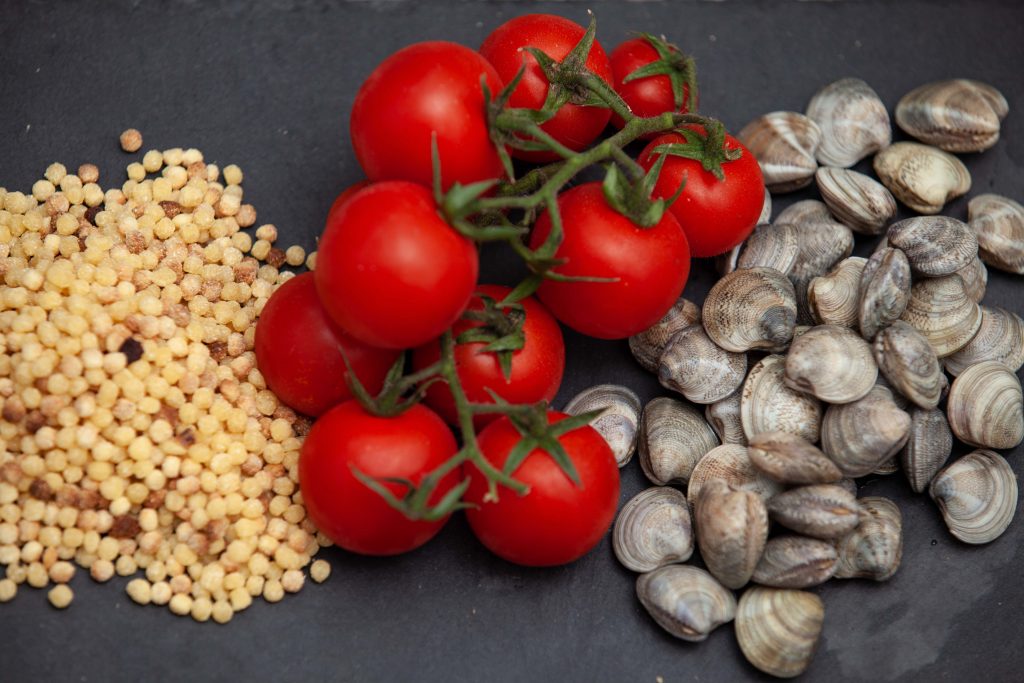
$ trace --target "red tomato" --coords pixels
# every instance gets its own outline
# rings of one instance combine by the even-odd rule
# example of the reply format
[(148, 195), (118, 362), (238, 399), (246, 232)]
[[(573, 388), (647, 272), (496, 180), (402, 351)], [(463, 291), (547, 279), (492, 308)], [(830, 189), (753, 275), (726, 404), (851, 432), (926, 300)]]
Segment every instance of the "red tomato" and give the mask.
[[(548, 453), (539, 449), (532, 450), (513, 473), (514, 478), (528, 485), (530, 491), (521, 497), (505, 487), (499, 487), (500, 496), (498, 502), (483, 502), (487, 489), (487, 481), (472, 464), (465, 467), (471, 481), (463, 500), (479, 506), (467, 509), (467, 518), (475, 535), (490, 551), (511, 562), (531, 566), (552, 566), (572, 562), (587, 553), (600, 541), (612, 522), (619, 498), (619, 471), (612, 451), (601, 435), (589, 425), (568, 432), (557, 438), (576, 468), (581, 484), (577, 487)], [(488, 425), (477, 439), (488, 462), (500, 469), (522, 437), (506, 416)], [(552, 411), (548, 413), (549, 424), (565, 419), (566, 415)]]
[[(522, 47), (536, 47), (556, 61), (562, 61), (585, 34), (585, 29), (571, 20), (548, 14), (528, 14), (510, 20), (495, 29), (481, 45), (480, 52), (495, 68), (498, 74), (506, 83), (512, 80), (523, 64), (527, 65), (524, 75), (509, 99), (509, 107), (519, 108), (542, 109), (550, 84), (533, 56)], [(605, 129), (610, 116), (610, 109), (567, 103), (554, 116), (540, 127), (565, 146), (576, 151), (584, 149)], [(595, 40), (588, 55), (585, 67), (611, 85), (612, 73), (608, 57), (599, 43)], [(511, 150), (512, 155), (530, 161), (554, 160), (561, 157), (552, 153)]]
[(485, 78), (492, 93), (497, 94), (503, 85), (493, 67), (475, 51), (452, 42), (434, 41), (413, 44), (391, 55), (374, 70), (356, 94), (350, 121), (350, 133), (357, 158), (369, 180), (408, 180), (432, 186), (431, 135), (436, 132), (444, 188), (456, 181), (463, 184), (503, 176), (503, 166), (488, 131), (481, 77)]
[[(355, 477), (353, 469), (375, 478), (388, 477), (403, 478), (418, 483), (428, 473), (455, 454), (457, 447), (453, 434), (437, 415), (419, 403), (395, 417), (377, 417), (368, 413), (354, 400), (333, 408), (316, 421), (303, 443), (299, 461), (299, 479), (305, 507), (314, 524), (335, 543), (346, 550), (368, 555), (393, 555), (409, 551), (426, 543), (443, 527), (448, 518), (436, 522), (412, 521), (393, 508), (378, 494)], [(430, 501), (436, 503), (460, 481), (457, 469), (441, 480)], [(407, 491), (401, 484), (385, 484), (399, 499)]]
[[(617, 278), (615, 282), (563, 282), (546, 279), (538, 289), (538, 297), (561, 322), (586, 335), (609, 339), (625, 338), (646, 329), (658, 321), (679, 297), (687, 281), (690, 255), (685, 236), (671, 213), (666, 212), (659, 223), (649, 228), (640, 227), (609, 206), (604, 197), (601, 184), (594, 182), (577, 186), (561, 194), (558, 201), (565, 236), (555, 256), (566, 261), (553, 271), (565, 275)], [(530, 248), (538, 248), (551, 230), (550, 216), (545, 212), (537, 221), (531, 237)]]
[(370, 185), (369, 181), (361, 180), (351, 185), (342, 191), (334, 200), (328, 212), (328, 222), (333, 213), (358, 191)]
[(318, 416), (331, 407), (353, 397), (347, 385), (347, 372), (340, 348), (344, 351), (360, 382), (373, 394), (380, 391), (386, 374), (397, 358), (398, 352), (370, 347), (334, 327), (318, 299), (313, 274), (303, 273), (287, 281), (272, 294), (260, 315), (255, 332), (254, 349), (258, 367), (269, 387), (284, 403), (304, 414)]
[[(699, 161), (675, 156), (667, 156), (653, 193), (657, 197), (671, 198), (685, 180), (685, 189), (669, 209), (686, 233), (692, 253), (697, 257), (708, 257), (724, 253), (740, 243), (752, 232), (760, 215), (764, 200), (764, 183), (760, 168), (754, 155), (728, 133), (725, 137), (725, 149), (739, 149), (743, 152), (739, 159), (721, 164), (725, 179), (720, 180), (712, 173), (705, 170)], [(647, 170), (656, 162), (658, 155), (653, 153), (653, 149), (661, 144), (684, 143), (684, 138), (676, 133), (668, 133), (651, 140), (637, 160)]]
[[(471, 403), (493, 403), (488, 388), (509, 402), (515, 404), (526, 404), (553, 400), (561, 383), (565, 362), (565, 350), (561, 331), (555, 319), (535, 298), (528, 297), (521, 301), (526, 316), (522, 329), (525, 340), (523, 347), (513, 352), (510, 377), (506, 380), (496, 353), (483, 351), (484, 342), (457, 343), (454, 350), (455, 362), (462, 387)], [(439, 382), (428, 388), (425, 401), (450, 424), (457, 425), (458, 417), (451, 393), (446, 384)], [(419, 370), (437, 361), (440, 357), (440, 344), (435, 341), (417, 349), (413, 356), (414, 369)], [(479, 285), (476, 291), (500, 302), (512, 289), (497, 285)], [(452, 331), (456, 337), (468, 329), (479, 327), (484, 323), (462, 319), (455, 324)], [(498, 414), (480, 414), (473, 419), (478, 429), (497, 418)], [(484, 310), (484, 305), (479, 296), (474, 296), (467, 310)]]
[(331, 216), (319, 243), (315, 279), (321, 302), (336, 324), (354, 337), (376, 347), (395, 349), (415, 347), (437, 337), (458, 318), (472, 295), (478, 272), (478, 256), (475, 244), (452, 229), (439, 214), (431, 192), (422, 186), (404, 181), (393, 181), (373, 184), (357, 192)]
[[(614, 50), (610, 58), (611, 67), (614, 79), (614, 88), (636, 116), (644, 118), (658, 115), (667, 112), (685, 113), (689, 111), (687, 105), (690, 87), (683, 85), (683, 105), (677, 109), (671, 81), (668, 75), (657, 75), (640, 78), (624, 83), (625, 79), (636, 70), (660, 59), (660, 56), (648, 40), (642, 37), (626, 40)], [(624, 126), (624, 120), (613, 112), (611, 119), (613, 124), (620, 129)]]

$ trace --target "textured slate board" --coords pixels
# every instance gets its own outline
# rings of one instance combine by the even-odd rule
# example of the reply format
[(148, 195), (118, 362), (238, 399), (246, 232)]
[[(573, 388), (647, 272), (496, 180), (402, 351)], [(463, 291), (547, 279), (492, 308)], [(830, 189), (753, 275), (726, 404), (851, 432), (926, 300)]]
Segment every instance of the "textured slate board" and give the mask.
[[(525, 11), (549, 11), (584, 22), (590, 6), (600, 19), (599, 37), (610, 50), (632, 30), (663, 32), (696, 56), (700, 67), (702, 109), (736, 130), (760, 112), (803, 108), (816, 89), (842, 76), (859, 76), (871, 83), (891, 109), (901, 94), (928, 80), (959, 76), (985, 79), (1005, 92), (1012, 110), (997, 148), (965, 159), (976, 189), (1024, 197), (1024, 51), (1021, 46), (1024, 12), (1016, 2), (692, 2), (580, 3), (243, 1), (58, 3), (3, 1), (0, 14), (0, 184), (26, 190), (51, 161), (98, 163), (105, 180), (122, 177), (128, 158), (117, 149), (116, 134), (131, 125), (144, 131), (145, 149), (196, 145), (218, 164), (239, 163), (246, 172), (246, 198), (258, 207), (260, 221), (277, 223), (285, 241), (312, 248), (333, 195), (360, 176), (347, 137), (347, 116), (355, 91), (372, 66), (395, 49), (421, 39), (449, 39), (476, 46), (494, 25)], [(659, 630), (634, 599), (634, 576), (616, 564), (607, 541), (570, 567), (532, 571), (498, 561), (475, 542), (462, 519), (455, 519), (435, 541), (411, 555), (381, 561), (325, 550), (334, 570), (331, 580), (271, 606), (260, 601), (226, 627), (202, 625), (129, 602), (120, 578), (101, 588), (80, 575), (73, 607), (60, 615), (47, 606), (44, 593), (23, 589), (14, 603), (0, 607), (0, 680), (426, 680), (700, 681), (763, 678), (743, 660), (729, 626), (699, 645), (678, 642)], [(952, 540), (928, 497), (914, 496), (900, 477), (864, 479), (861, 494), (892, 496), (903, 511), (906, 537), (902, 569), (889, 583), (833, 582), (819, 590), (827, 613), (821, 648), (804, 680), (1019, 680), (1024, 654), (1021, 522), (988, 547), (970, 548)], [(648, 399), (664, 391), (631, 360), (625, 343), (588, 340), (569, 332), (569, 366), (559, 402), (597, 382), (624, 382)], [(1023, 312), (1021, 279), (991, 270), (987, 302)], [(487, 248), (482, 272), (492, 281), (511, 282), (521, 271), (506, 250)], [(714, 280), (709, 264), (698, 263), (686, 293), (699, 302)], [(636, 463), (623, 470), (622, 501), (646, 486)], [(815, 192), (777, 197), (777, 209)], [(947, 214), (964, 218), (965, 200), (949, 205)], [(856, 253), (868, 254), (874, 241), (860, 239)], [(1007, 456), (1020, 469), (1020, 448)]]

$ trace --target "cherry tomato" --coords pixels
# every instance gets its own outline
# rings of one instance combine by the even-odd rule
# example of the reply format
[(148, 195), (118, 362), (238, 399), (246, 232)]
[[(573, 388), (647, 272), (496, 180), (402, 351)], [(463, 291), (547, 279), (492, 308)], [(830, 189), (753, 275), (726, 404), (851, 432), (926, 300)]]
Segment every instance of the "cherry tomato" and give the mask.
[(361, 180), (344, 189), (334, 200), (328, 212), (328, 222), (333, 213), (352, 197), (355, 193), (369, 185), (369, 181)]
[(388, 57), (373, 71), (355, 95), (350, 122), (350, 132), (355, 153), (368, 179), (374, 181), (402, 179), (432, 186), (431, 135), (436, 133), (442, 173), (442, 184), (446, 189), (454, 180), (463, 184), (503, 176), (503, 166), (488, 131), (481, 77), (485, 79), (492, 93), (499, 93), (503, 84), (491, 64), (472, 49), (449, 42), (435, 41), (412, 44)]
[(319, 243), (315, 279), (321, 302), (334, 322), (352, 336), (372, 346), (394, 349), (415, 347), (437, 337), (458, 318), (472, 295), (478, 271), (478, 256), (475, 244), (452, 229), (439, 214), (431, 192), (422, 186), (402, 180), (373, 184), (357, 192), (331, 216)]
[[(565, 362), (565, 352), (562, 334), (557, 322), (535, 298), (528, 297), (520, 302), (526, 315), (521, 329), (525, 340), (522, 348), (511, 353), (511, 375), (506, 379), (496, 353), (482, 351), (486, 344), (482, 342), (457, 343), (454, 350), (456, 365), (461, 384), (470, 402), (493, 403), (488, 389), (494, 391), (505, 400), (514, 404), (524, 404), (553, 399), (561, 383)], [(446, 384), (439, 382), (429, 386), (425, 401), (450, 424), (457, 425), (458, 417), (452, 396)], [(508, 287), (496, 285), (480, 285), (466, 310), (479, 311), (484, 309), (481, 293), (499, 302), (511, 291)], [(414, 369), (420, 370), (440, 359), (440, 345), (435, 341), (417, 349), (413, 356)], [(485, 323), (463, 319), (455, 323), (453, 331), (456, 338), (467, 330), (478, 328)], [(473, 419), (478, 429), (497, 418), (498, 414), (478, 414)]]
[[(537, 296), (559, 320), (581, 333), (594, 337), (612, 339), (628, 337), (646, 329), (658, 321), (677, 300), (687, 281), (690, 255), (685, 235), (672, 215), (666, 211), (660, 222), (649, 228), (640, 227), (607, 204), (600, 183), (594, 182), (577, 186), (561, 194), (558, 201), (565, 236), (555, 255), (568, 261), (553, 271), (565, 275), (616, 278), (615, 282), (593, 282), (544, 280), (538, 291)], [(538, 248), (552, 229), (549, 214), (545, 213), (537, 220), (530, 242), (531, 248)]]
[[(692, 253), (697, 257), (714, 256), (725, 252), (742, 242), (753, 230), (760, 215), (764, 200), (764, 182), (757, 160), (738, 140), (727, 134), (725, 138), (725, 149), (739, 149), (743, 152), (739, 159), (721, 164), (725, 179), (720, 180), (712, 173), (704, 169), (699, 161), (675, 156), (667, 156), (654, 190), (654, 196), (668, 198), (675, 194), (681, 183), (685, 182), (685, 189), (669, 209), (686, 233)], [(668, 133), (651, 140), (637, 161), (647, 170), (658, 160), (653, 148), (662, 144), (683, 143), (685, 139), (677, 133)], [(687, 126), (696, 130), (703, 130), (697, 126)]]
[[(655, 75), (622, 82), (638, 69), (659, 60), (659, 54), (646, 38), (640, 37), (624, 41), (611, 54), (610, 60), (615, 89), (636, 116), (644, 118), (658, 115), (667, 112), (685, 113), (689, 111), (687, 105), (689, 94), (689, 86), (683, 84), (683, 104), (677, 109), (671, 81), (668, 75)], [(611, 122), (618, 128), (623, 128), (624, 120), (613, 112)]]
[[(586, 29), (570, 20), (550, 14), (529, 14), (509, 20), (492, 31), (481, 46), (480, 52), (495, 68), (504, 82), (510, 82), (525, 62), (526, 71), (510, 98), (508, 106), (518, 108), (541, 109), (548, 94), (549, 84), (534, 56), (522, 48), (535, 47), (557, 61), (562, 61), (584, 36)], [(594, 141), (607, 125), (611, 110), (602, 107), (582, 106), (570, 102), (562, 107), (554, 117), (540, 126), (544, 131), (572, 150), (579, 151)], [(611, 84), (612, 74), (608, 58), (600, 44), (595, 40), (587, 57), (586, 68)], [(558, 159), (558, 155), (552, 153), (511, 150), (512, 155), (529, 161), (542, 161)]]
[[(345, 550), (368, 555), (393, 555), (409, 551), (424, 544), (439, 532), (448, 518), (436, 522), (412, 521), (391, 506), (377, 493), (356, 478), (353, 469), (375, 478), (391, 477), (407, 479), (418, 484), (424, 476), (455, 454), (457, 446), (453, 435), (441, 418), (420, 403), (394, 417), (379, 417), (369, 414), (355, 401), (349, 401), (331, 409), (316, 421), (303, 443), (299, 461), (299, 479), (306, 510), (317, 528)], [(457, 468), (440, 482), (429, 502), (436, 503), (460, 481)], [(404, 485), (387, 483), (386, 487), (400, 499), (406, 491)]]
[[(463, 499), (478, 506), (467, 510), (467, 518), (475, 535), (491, 551), (510, 562), (531, 566), (552, 566), (572, 562), (587, 553), (600, 541), (612, 522), (619, 498), (619, 471), (613, 454), (605, 439), (588, 424), (557, 437), (579, 474), (580, 486), (576, 485), (547, 452), (537, 449), (532, 450), (513, 473), (514, 478), (528, 485), (530, 491), (521, 497), (505, 487), (499, 487), (499, 501), (484, 503), (487, 481), (473, 465), (466, 465), (465, 469), (471, 481)], [(506, 416), (488, 425), (478, 437), (480, 447), (489, 462), (500, 469), (522, 437)], [(555, 423), (568, 416), (551, 410), (548, 414), (549, 423)]]
[(343, 349), (360, 382), (373, 394), (379, 392), (389, 368), (396, 361), (398, 352), (370, 347), (334, 327), (319, 301), (312, 273), (303, 273), (285, 282), (269, 298), (259, 318), (255, 332), (254, 349), (258, 367), (269, 387), (282, 401), (299, 412), (316, 417), (331, 407), (352, 397), (346, 380), (347, 372), (341, 350)]

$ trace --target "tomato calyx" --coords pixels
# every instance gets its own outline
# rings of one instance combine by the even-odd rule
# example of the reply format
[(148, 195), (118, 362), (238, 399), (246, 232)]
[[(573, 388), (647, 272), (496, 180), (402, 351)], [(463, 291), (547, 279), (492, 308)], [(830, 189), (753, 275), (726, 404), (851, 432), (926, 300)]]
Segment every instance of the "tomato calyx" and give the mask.
[(651, 197), (665, 160), (665, 155), (661, 154), (648, 172), (644, 173), (642, 168), (628, 156), (619, 163), (609, 164), (602, 186), (603, 195), (609, 205), (636, 225), (645, 228), (652, 228), (661, 221), (667, 208), (678, 199), (685, 187), (685, 182), (681, 183), (674, 195), (668, 199)]
[(467, 310), (461, 317), (465, 320), (483, 323), (461, 332), (455, 339), (455, 344), (483, 343), (484, 345), (477, 353), (494, 353), (506, 380), (511, 378), (513, 353), (523, 348), (525, 344), (525, 336), (523, 328), (526, 318), (525, 308), (519, 303), (500, 303), (488, 295), (477, 294), (484, 306), (482, 310)]
[(641, 33), (640, 37), (647, 41), (658, 55), (659, 59), (637, 68), (622, 80), (624, 84), (635, 80), (660, 75), (667, 76), (670, 81), (676, 110), (681, 109), (685, 103), (687, 111), (695, 112), (697, 108), (698, 92), (695, 62), (692, 57), (683, 53), (678, 47), (661, 37), (657, 37), (647, 33)]
[(345, 351), (338, 346), (347, 370), (347, 382), (354, 399), (370, 414), (379, 417), (395, 417), (410, 408), (421, 400), (432, 383), (440, 380), (440, 362), (408, 375), (404, 375), (405, 361), (405, 352), (401, 353), (389, 369), (380, 392), (375, 396), (370, 393), (355, 374)]
[(705, 170), (715, 175), (720, 181), (725, 179), (722, 164), (739, 159), (743, 151), (738, 148), (729, 149), (725, 147), (725, 128), (721, 122), (713, 119), (707, 119), (702, 130), (690, 127), (681, 127), (674, 130), (685, 139), (685, 143), (671, 143), (659, 145), (652, 152), (659, 154), (666, 154), (694, 160), (700, 162)]

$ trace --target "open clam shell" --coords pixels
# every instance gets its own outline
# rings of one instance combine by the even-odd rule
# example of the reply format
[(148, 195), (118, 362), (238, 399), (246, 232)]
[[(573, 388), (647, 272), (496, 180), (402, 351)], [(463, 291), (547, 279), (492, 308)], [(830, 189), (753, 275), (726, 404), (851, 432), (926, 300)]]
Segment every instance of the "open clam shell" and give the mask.
[(1016, 476), (1004, 457), (990, 450), (977, 450), (952, 463), (937, 474), (930, 484), (929, 493), (938, 506), (951, 533), (962, 542), (973, 544), (983, 544), (993, 541), (1003, 533), (1012, 521), (1017, 506), (1018, 488)]
[(872, 254), (862, 271), (858, 317), (859, 325), (862, 336), (869, 341), (881, 330), (900, 317), (904, 312), (910, 299), (911, 287), (911, 273), (909, 263), (906, 256), (901, 250), (889, 247), (883, 247)]
[(901, 466), (913, 490), (918, 493), (924, 492), (936, 474), (946, 462), (952, 450), (953, 436), (944, 412), (938, 409), (926, 410), (917, 408), (910, 411), (911, 421), (910, 433), (906, 444), (899, 454)]
[(818, 645), (824, 621), (824, 605), (817, 595), (805, 591), (756, 586), (750, 588), (741, 596), (735, 618), (736, 635), (741, 650), (748, 661), (761, 671), (780, 678), (792, 678), (804, 672), (810, 664)]
[(711, 574), (728, 588), (739, 589), (748, 583), (761, 556), (767, 539), (768, 529), (768, 516), (764, 501), (757, 493), (734, 487), (718, 479), (708, 482), (695, 504), (697, 540), (701, 555)]
[(657, 374), (660, 362), (660, 357), (669, 339), (677, 332), (701, 321), (701, 309), (688, 299), (680, 298), (666, 313), (659, 322), (639, 334), (629, 337), (628, 344), (633, 355), (640, 365), (650, 372)]
[(981, 313), (979, 305), (967, 294), (965, 285), (960, 275), (952, 274), (941, 277), (922, 279), (913, 284), (907, 306), (901, 317), (919, 331), (929, 342), (939, 358), (951, 355), (966, 346), (979, 330), (981, 323)]
[(875, 235), (880, 234), (897, 211), (896, 201), (891, 192), (878, 182), (868, 176), (849, 169), (830, 167), (820, 167), (815, 175), (817, 185), (824, 201), (835, 217), (841, 222), (860, 234)]
[(899, 509), (893, 501), (882, 497), (866, 497), (857, 499), (861, 509), (859, 524), (854, 530), (837, 543), (839, 560), (834, 574), (835, 578), (865, 578), (881, 581), (887, 580), (895, 574), (901, 563), (903, 546), (902, 517)]
[(892, 130), (888, 111), (876, 92), (863, 80), (855, 78), (845, 78), (825, 86), (812, 97), (807, 109), (807, 116), (818, 124), (823, 136), (816, 155), (820, 163), (825, 166), (850, 167), (865, 157), (890, 145)]
[(907, 93), (897, 103), (895, 117), (897, 124), (911, 136), (950, 152), (980, 152), (993, 146), (999, 138), (1001, 120), (1007, 115), (1009, 108), (1005, 97), (991, 85), (969, 79), (952, 79), (925, 84)]
[(1009, 198), (994, 194), (983, 194), (972, 198), (968, 204), (968, 218), (970, 227), (975, 233), (979, 246), (979, 255), (984, 262), (996, 268), (1018, 274), (1024, 274), (1024, 206)]
[(720, 279), (712, 288), (705, 300), (702, 313), (704, 327), (709, 337), (719, 346), (729, 351), (743, 352), (753, 349), (780, 351), (786, 348), (792, 338), (796, 315), (796, 301), (793, 286), (784, 274), (769, 268), (753, 268), (735, 271)]
[(961, 221), (945, 216), (917, 216), (900, 221), (890, 226), (887, 235), (889, 245), (902, 250), (906, 255), (912, 269), (919, 274), (931, 277), (951, 274), (970, 265), (978, 253), (978, 242), (970, 227)]
[(839, 262), (828, 274), (812, 279), (809, 284), (807, 294), (808, 306), (815, 323), (839, 325), (857, 330), (860, 301), (860, 282), (867, 260), (861, 257), (849, 257)]
[(746, 376), (747, 359), (745, 354), (727, 351), (714, 343), (701, 326), (695, 325), (676, 333), (668, 343), (661, 357), (658, 377), (662, 386), (678, 392), (694, 403), (709, 404), (725, 398), (737, 390)]
[(977, 334), (962, 348), (944, 359), (944, 367), (954, 378), (973, 365), (990, 360), (999, 361), (1015, 372), (1024, 364), (1024, 319), (1014, 313), (1002, 308), (981, 306), (981, 323)]
[(643, 410), (638, 446), (641, 468), (649, 480), (660, 486), (673, 482), (687, 482), (695, 466), (705, 455), (719, 444), (717, 437), (699, 411), (684, 402), (668, 397), (658, 397), (649, 402)]
[(895, 404), (888, 389), (875, 385), (863, 399), (847, 404), (830, 406), (826, 412), (822, 425), (822, 450), (827, 453), (846, 476), (855, 477), (867, 475), (894, 455), (904, 446), (909, 434), (910, 416)]
[(627, 387), (611, 384), (601, 384), (584, 390), (571, 399), (564, 408), (565, 413), (575, 415), (594, 410), (602, 410), (601, 414), (590, 423), (604, 438), (612, 449), (619, 467), (625, 466), (635, 454), (642, 403), (636, 393)]
[(947, 413), (951, 429), (958, 438), (968, 444), (982, 448), (1008, 449), (1017, 446), (1024, 438), (1024, 399), (1020, 382), (1015, 373), (998, 361), (986, 361), (970, 367), (959, 375), (951, 386), (947, 404)]
[(895, 390), (921, 408), (931, 409), (939, 405), (943, 384), (942, 369), (934, 350), (928, 340), (910, 324), (898, 319), (876, 335), (873, 345), (874, 356), (880, 370)]
[(878, 370), (870, 346), (857, 334), (848, 328), (835, 325), (821, 325), (813, 328), (793, 341), (785, 361), (784, 382), (791, 388), (809, 393), (821, 400), (835, 404), (852, 402), (865, 396), (874, 385)]
[(741, 389), (740, 406), (741, 422), (748, 439), (762, 432), (783, 431), (799, 435), (811, 443), (817, 442), (819, 438), (823, 409), (819, 400), (813, 396), (790, 388), (785, 381), (785, 357), (778, 355), (770, 355), (758, 362), (750, 371)]
[(784, 484), (799, 485), (835, 483), (843, 477), (842, 472), (822, 451), (802, 437), (785, 432), (776, 431), (756, 434), (750, 441), (748, 448), (748, 456), (756, 468), (772, 479)]
[(653, 487), (642, 491), (625, 504), (616, 519), (612, 534), (613, 551), (621, 564), (632, 571), (647, 572), (668, 564), (685, 562), (692, 554), (694, 547), (694, 538), (688, 502), (683, 493), (671, 487)]
[(821, 132), (817, 124), (807, 117), (797, 112), (777, 111), (760, 116), (743, 127), (736, 136), (757, 158), (768, 190), (777, 193), (793, 191), (809, 184), (817, 167), (815, 156), (821, 137)]
[(734, 619), (737, 604), (733, 594), (719, 583), (707, 572), (696, 567), (680, 565), (668, 565), (637, 577), (636, 592), (640, 602), (659, 625), (675, 637), (694, 642), (704, 641), (710, 632), (719, 626)]
[(782, 588), (805, 588), (821, 584), (833, 576), (838, 562), (838, 554), (833, 544), (826, 541), (794, 535), (787, 535), (770, 539), (767, 543), (762, 556), (755, 569), (752, 580), (756, 583), (766, 586)]
[(923, 214), (937, 214), (947, 202), (968, 192), (971, 187), (971, 177), (963, 163), (954, 156), (937, 148), (910, 142), (898, 142), (878, 153), (874, 159), (873, 167), (881, 182), (892, 192), (895, 197), (912, 209)]

